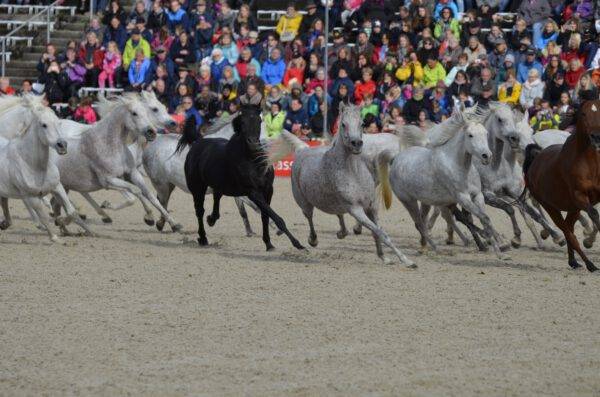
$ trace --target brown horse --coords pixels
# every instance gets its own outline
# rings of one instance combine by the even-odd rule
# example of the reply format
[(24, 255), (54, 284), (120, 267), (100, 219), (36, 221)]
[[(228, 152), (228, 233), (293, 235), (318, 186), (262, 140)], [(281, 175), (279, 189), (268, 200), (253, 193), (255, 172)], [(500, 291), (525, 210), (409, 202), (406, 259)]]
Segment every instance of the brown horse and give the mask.
[[(585, 211), (593, 221), (596, 227), (600, 227), (600, 216), (594, 205), (600, 201), (600, 100), (584, 102), (578, 114), (576, 132), (562, 145), (553, 145), (543, 150), (536, 144), (527, 146), (523, 169), (526, 185), (532, 195), (544, 208), (563, 233), (567, 241), (569, 265), (573, 268), (581, 267), (574, 256), (574, 249), (580, 255), (590, 273), (599, 269), (584, 254), (574, 233), (574, 225), (581, 211)], [(561, 211), (567, 211), (567, 217), (563, 218)]]

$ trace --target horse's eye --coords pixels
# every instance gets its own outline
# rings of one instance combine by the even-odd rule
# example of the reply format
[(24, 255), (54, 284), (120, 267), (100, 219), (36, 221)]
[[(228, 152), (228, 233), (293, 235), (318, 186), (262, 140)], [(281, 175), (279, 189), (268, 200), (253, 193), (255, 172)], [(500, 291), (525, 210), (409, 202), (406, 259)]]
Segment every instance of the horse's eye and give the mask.
[(45, 130), (47, 128), (47, 124), (43, 123), (45, 124), (42, 124), (42, 126)]
[(136, 116), (137, 118), (138, 114), (137, 112), (133, 112), (132, 114), (135, 118)]
[(473, 138), (473, 134), (469, 134), (469, 136), (468, 134), (469, 138)]
[(158, 107), (157, 109), (156, 107), (152, 109), (153, 112), (158, 113), (159, 109), (158, 111)]

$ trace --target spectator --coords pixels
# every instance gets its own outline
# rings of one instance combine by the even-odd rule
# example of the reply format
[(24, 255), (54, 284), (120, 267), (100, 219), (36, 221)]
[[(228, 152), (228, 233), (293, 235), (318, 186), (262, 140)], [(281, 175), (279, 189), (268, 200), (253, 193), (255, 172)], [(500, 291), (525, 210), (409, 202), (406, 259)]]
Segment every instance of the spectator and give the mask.
[(281, 57), (281, 51), (277, 48), (272, 50), (270, 58), (262, 65), (261, 76), (262, 80), (265, 82), (267, 89), (273, 85), (278, 85), (282, 83), (285, 72), (285, 63)]
[(374, 102), (374, 99), (372, 94), (368, 93), (364, 95), (364, 101), (362, 106), (361, 109), (361, 116), (364, 121), (366, 117), (369, 114), (379, 118), (379, 108), (378, 104)]
[(97, 17), (93, 17), (91, 20), (90, 24), (87, 28), (85, 32), (86, 34), (90, 32), (91, 32), (95, 33), (99, 41), (103, 43), (104, 41), (104, 36), (106, 29), (105, 27), (101, 25), (100, 19)]
[(237, 77), (234, 73), (234, 68), (229, 65), (223, 68), (222, 76), (219, 81), (218, 93), (222, 93), (224, 86), (229, 86), (231, 95), (229, 99), (231, 100), (237, 96), (239, 79)]
[(509, 45), (513, 51), (518, 50), (521, 46), (522, 40), (527, 39), (531, 44), (531, 36), (527, 29), (527, 23), (524, 19), (519, 17), (516, 21), (513, 29), (510, 35)]
[(79, 102), (78, 98), (73, 96), (68, 99), (66, 107), (61, 107), (57, 114), (59, 118), (63, 119), (74, 120), (74, 115), (77, 110)]
[(568, 131), (572, 132), (574, 128), (574, 124), (575, 108), (572, 106), (571, 99), (568, 92), (564, 91), (566, 92), (561, 93), (560, 102), (558, 106), (556, 111), (559, 116), (560, 121), (559, 129)]
[(86, 124), (94, 124), (97, 120), (97, 116), (92, 106), (92, 101), (90, 97), (82, 98), (73, 115), (73, 120)]
[(298, 136), (301, 136), (301, 131), (304, 126), (309, 126), (308, 116), (305, 109), (303, 107), (301, 100), (297, 98), (293, 98), (290, 103), (290, 108), (287, 112), (286, 117), (284, 123), (284, 128), (289, 131)]
[(203, 122), (203, 117), (194, 106), (193, 98), (187, 95), (183, 97), (182, 104), (185, 111), (186, 119), (192, 117), (195, 119), (197, 131), (202, 126)]
[[(155, 57), (151, 60), (150, 69), (147, 75), (147, 83), (148, 83), (158, 77), (164, 79), (168, 86), (171, 86), (173, 82), (176, 78), (176, 71), (175, 73), (176, 66), (172, 59), (167, 56), (167, 52), (164, 47), (157, 48)], [(161, 65), (166, 73), (166, 76), (164, 75), (157, 76), (158, 69)]]
[(225, 33), (228, 28), (231, 35), (233, 28), (236, 14), (231, 8), (227, 2), (221, 2), (221, 8), (217, 15), (216, 24), (217, 30), (221, 30), (221, 33)]
[(217, 82), (221, 79), (223, 69), (227, 66), (231, 66), (227, 60), (223, 55), (222, 50), (218, 48), (214, 48), (212, 51), (212, 61), (210, 65), (210, 68), (212, 79)]
[(152, 89), (156, 96), (159, 102), (168, 108), (169, 104), (169, 92), (167, 88), (167, 85), (164, 79), (159, 78), (152, 82)]
[(314, 0), (308, 0), (306, 3), (305, 8), (307, 12), (306, 14), (302, 16), (302, 20), (299, 29), (298, 33), (302, 35), (307, 33), (313, 25), (315, 20), (324, 20), (324, 16), (322, 12), (318, 10)]
[(298, 34), (300, 27), (302, 19), (302, 15), (296, 12), (295, 3), (288, 3), (286, 14), (281, 16), (276, 27), (276, 31), (280, 38), (282, 42), (289, 42), (293, 40)]
[(432, 110), (431, 104), (428, 99), (426, 99), (424, 95), (424, 91), (422, 87), (416, 87), (413, 93), (412, 98), (407, 101), (404, 107), (403, 111), (404, 117), (407, 123), (414, 124), (418, 124), (419, 120), (419, 112), (424, 111), (427, 118)]
[(544, 28), (537, 40), (534, 39), (534, 45), (536, 49), (541, 51), (547, 46), (549, 42), (556, 42), (559, 34), (559, 30), (558, 27), (554, 21), (549, 18), (545, 23)]
[(104, 35), (104, 39), (103, 43), (104, 47), (107, 47), (109, 42), (112, 41), (116, 42), (120, 52), (124, 51), (128, 38), (128, 34), (125, 28), (121, 23), (119, 18), (115, 16), (110, 20), (110, 26), (106, 30)]
[(434, 38), (439, 39), (445, 35), (447, 31), (450, 31), (454, 37), (460, 37), (461, 29), (458, 21), (455, 17), (456, 15), (450, 6), (444, 6), (441, 11), (441, 17), (436, 21), (434, 29)]
[(493, 23), (488, 34), (485, 39), (485, 45), (488, 50), (491, 51), (495, 49), (499, 43), (503, 42), (506, 46), (506, 38), (504, 33), (501, 28), (501, 26), (497, 23)]
[(127, 23), (127, 15), (121, 5), (119, 0), (110, 0), (110, 7), (108, 11), (104, 13), (102, 20), (103, 25), (109, 25), (110, 21), (116, 16), (124, 27)]
[(159, 31), (164, 27), (167, 27), (167, 16), (162, 4), (162, 0), (154, 0), (152, 3), (152, 9), (149, 13), (147, 19), (147, 27), (156, 34)]
[(304, 72), (306, 65), (306, 63), (302, 57), (298, 56), (293, 59), (289, 64), (287, 69), (284, 75), (283, 82), (284, 86), (288, 88), (293, 84), (302, 84), (304, 81)]
[[(519, 63), (517, 71), (517, 80), (521, 83), (526, 82), (530, 75), (529, 73), (533, 68), (537, 71), (540, 76), (543, 72), (543, 67), (540, 62), (536, 61), (536, 51), (532, 48), (528, 48), (525, 54), (527, 56), (523, 62)], [(536, 0), (534, 1), (540, 1)]]
[(18, 95), (30, 94), (34, 94), (32, 83), (32, 81), (28, 79), (24, 79), (21, 85), (20, 91), (19, 89)]
[(172, 0), (170, 3), (170, 9), (166, 11), (167, 21), (167, 25), (171, 33), (175, 33), (176, 26), (180, 26), (184, 29), (188, 29), (189, 21), (188, 16), (185, 10), (181, 6), (178, 0)]
[(258, 29), (258, 24), (256, 19), (251, 13), (250, 6), (244, 2), (239, 8), (239, 11), (234, 21), (233, 26), (234, 32), (239, 35), (241, 32), (241, 27), (245, 25), (248, 30), (255, 31)]
[(468, 41), (468, 45), (464, 52), (467, 54), (469, 64), (475, 63), (478, 58), (479, 60), (482, 54), (487, 60), (487, 52), (484, 45), (482, 45), (476, 36), (471, 36)]
[(451, 35), (447, 33), (447, 39), (444, 46), (440, 49), (442, 61), (446, 69), (450, 69), (454, 65), (455, 65), (459, 62), (459, 58), (463, 53), (463, 49), (460, 47), (458, 39)]
[[(488, 55), (488, 59), (490, 68), (495, 69), (500, 69), (504, 67), (504, 60), (508, 55), (512, 55), (508, 48), (504, 39), (499, 39), (495, 44), (493, 51)], [(514, 56), (512, 62), (514, 65)]]
[(252, 57), (258, 61), (262, 52), (262, 47), (260, 43), (258, 42), (258, 38), (259, 36), (257, 31), (250, 31), (248, 37), (248, 41), (247, 48), (249, 48), (252, 53)]
[(281, 133), (284, 127), (284, 123), (286, 120), (286, 115), (285, 111), (282, 111), (280, 102), (272, 102), (270, 106), (270, 111), (266, 114), (265, 119), (265, 130), (267, 139), (274, 139), (278, 137)]
[(146, 80), (146, 74), (150, 68), (150, 61), (145, 55), (143, 49), (138, 49), (135, 53), (135, 58), (130, 64), (128, 73), (129, 83), (133, 89), (140, 90), (143, 86)]
[[(260, 74), (260, 65), (257, 60), (252, 57), (252, 53), (250, 49), (246, 47), (242, 51), (239, 59), (235, 65), (239, 78), (243, 79), (247, 76), (247, 72), (249, 64), (253, 64), (254, 70)], [(300, 80), (301, 83), (304, 80)]]
[(55, 46), (52, 44), (47, 44), (45, 52), (42, 55), (37, 65), (36, 69), (40, 74), (44, 74), (48, 67), (51, 62), (57, 60), (57, 55)]
[(246, 70), (246, 76), (240, 80), (239, 89), (240, 94), (246, 93), (248, 85), (253, 84), (256, 86), (259, 92), (264, 93), (265, 89), (264, 83), (260, 77), (258, 70), (260, 69), (259, 65), (258, 67), (253, 63), (248, 63)]
[(377, 87), (375, 81), (373, 81), (373, 70), (369, 67), (367, 67), (362, 70), (362, 80), (356, 83), (355, 87), (354, 98), (357, 105), (362, 104), (365, 95), (370, 93), (373, 97), (376, 93)]
[(349, 77), (346, 69), (340, 68), (338, 72), (338, 76), (332, 83), (329, 91), (332, 96), (337, 92), (340, 85), (344, 84), (347, 88), (350, 96), (354, 97), (354, 83)]
[(136, 29), (140, 31), (140, 33), (141, 37), (149, 43), (152, 42), (153, 38), (152, 32), (148, 29), (146, 27), (146, 21), (143, 17), (138, 17), (135, 19), (135, 23), (132, 29)]
[[(68, 76), (61, 70), (59, 65), (56, 61), (52, 61), (48, 67), (47, 71), (40, 79), (40, 83), (44, 84), (44, 93), (49, 104), (53, 104), (59, 102), (63, 102), (65, 98), (65, 94), (68, 86)], [(0, 79), (0, 91), (8, 90), (8, 79)], [(9, 94), (14, 95), (14, 89), (13, 92)]]
[(546, 81), (544, 93), (543, 98), (549, 101), (552, 106), (556, 106), (560, 103), (560, 99), (563, 92), (568, 92), (569, 88), (566, 83), (564, 77), (564, 73), (560, 71), (553, 75), (552, 80)]
[(446, 72), (443, 66), (438, 62), (436, 58), (432, 57), (427, 60), (427, 64), (423, 69), (423, 85), (427, 88), (432, 88), (436, 86), (439, 81), (443, 82), (446, 76)]
[(192, 41), (190, 40), (187, 31), (182, 31), (179, 35), (178, 39), (173, 43), (170, 49), (169, 53), (170, 57), (178, 67), (182, 65), (192, 64), (196, 62), (196, 51)]
[[(194, 38), (195, 42), (195, 46), (197, 51), (197, 55), (200, 60), (206, 57), (210, 56), (213, 48), (212, 45), (212, 38), (214, 31), (214, 22), (203, 9), (201, 14), (197, 14), (198, 22), (194, 25), (196, 29)], [(204, 10), (207, 6), (204, 4)], [(199, 4), (199, 8), (201, 8), (200, 3)]]
[(332, 105), (331, 107), (333, 115), (333, 120), (337, 120), (339, 113), (339, 108), (342, 103), (347, 105), (350, 104), (354, 104), (354, 96), (350, 96), (348, 87), (344, 84), (340, 84), (338, 87), (337, 92), (333, 95), (332, 100)]
[(86, 70), (85, 81), (85, 86), (97, 87), (98, 83), (98, 76), (102, 67), (104, 53), (96, 37), (95, 33), (91, 32), (86, 35), (86, 41), (81, 44), (78, 56), (78, 62), (84, 66)]
[(567, 85), (570, 89), (574, 89), (578, 81), (585, 71), (585, 70), (578, 58), (573, 58), (569, 63), (569, 67), (565, 74), (565, 80)]
[(251, 106), (255, 107), (259, 110), (262, 108), (263, 96), (258, 90), (258, 87), (254, 84), (249, 84), (245, 93), (239, 96), (239, 102), (241, 106)]
[(218, 99), (217, 94), (210, 90), (209, 85), (205, 85), (201, 87), (200, 94), (198, 94), (195, 100), (195, 107), (203, 117), (205, 119), (210, 120), (216, 117), (217, 112), (218, 108)]
[(540, 43), (541, 41), (542, 32), (544, 21), (551, 17), (551, 8), (547, 0), (523, 0), (520, 5), (517, 12), (525, 21), (528, 25), (532, 26), (533, 32), (533, 44)]
[(520, 105), (525, 109), (527, 109), (533, 106), (534, 99), (543, 97), (544, 85), (539, 76), (539, 71), (535, 68), (531, 68), (528, 73), (528, 79), (522, 84), (521, 95), (519, 101)]
[[(10, 85), (10, 81), (8, 77), (0, 77), (0, 94), (3, 95), (11, 95), (11, 96), (16, 94), (16, 92)], [(56, 64), (55, 60), (53, 64)]]
[(542, 81), (547, 82), (552, 81), (553, 77), (559, 72), (565, 74), (561, 64), (559, 56), (553, 55), (549, 57), (549, 61), (546, 66), (543, 74)]
[(136, 1), (133, 10), (129, 16), (129, 21), (131, 29), (135, 27), (132, 25), (136, 25), (140, 23), (140, 20), (142, 20), (144, 24), (148, 20), (149, 14), (146, 9), (145, 2), (141, 0)]
[(149, 59), (151, 55), (150, 44), (146, 40), (142, 38), (139, 29), (132, 29), (131, 36), (126, 43), (122, 58), (123, 67), (128, 70), (131, 63), (135, 57), (138, 50), (142, 50), (144, 57)]
[(110, 88), (115, 88), (115, 76), (117, 75), (117, 71), (121, 65), (121, 56), (117, 46), (116, 42), (112, 41), (108, 43), (108, 48), (104, 56), (102, 70), (99, 76), (98, 84), (100, 88), (104, 88), (107, 80)]
[(470, 92), (474, 98), (476, 102), (482, 101), (483, 93), (487, 91), (493, 93), (492, 95), (495, 96), (496, 91), (496, 84), (492, 78), (492, 74), (490, 69), (486, 68), (482, 68), (479, 76), (477, 76), (473, 79)]
[(535, 132), (541, 131), (549, 129), (557, 129), (560, 123), (560, 119), (558, 115), (554, 113), (547, 100), (541, 100), (541, 109), (534, 115), (530, 121), (531, 126)]
[(67, 74), (67, 86), (65, 88), (68, 97), (76, 97), (80, 88), (84, 86), (86, 73), (87, 73), (86, 68), (77, 62), (75, 50), (70, 48), (66, 51), (66, 60), (59, 67)]
[(309, 97), (307, 105), (309, 119), (319, 112), (319, 104), (326, 100), (329, 102), (329, 98), (325, 98), (325, 92), (322, 87), (319, 86), (315, 88), (314, 93)]
[(519, 101), (521, 90), (521, 85), (516, 79), (516, 74), (514, 69), (509, 69), (507, 72), (507, 77), (506, 81), (499, 86), (498, 91), (498, 98), (500, 102), (503, 102), (513, 106), (517, 105)]
[(267, 36), (267, 40), (261, 51), (260, 55), (258, 59), (261, 64), (267, 61), (271, 56), (272, 51), (277, 48), (280, 52), (280, 54), (284, 54), (284, 48), (280, 44), (278, 39), (275, 34), (272, 33)]
[(310, 128), (311, 132), (308, 137), (311, 139), (318, 139), (323, 137), (324, 125), (324, 114), (327, 113), (327, 127), (329, 131), (334, 124), (334, 120), (332, 116), (332, 112), (327, 108), (326, 110), (326, 101), (320, 101), (319, 106), (319, 111), (310, 118)]
[(156, 30), (151, 42), (151, 50), (156, 53), (159, 48), (169, 51), (174, 41), (174, 37), (170, 35), (169, 29), (165, 26), (162, 26)]
[(364, 58), (369, 62), (373, 61), (373, 57), (375, 50), (373, 44), (369, 42), (367, 33), (363, 30), (364, 31), (360, 31), (357, 37), (357, 43), (353, 48), (354, 58), (358, 59), (360, 55), (364, 55)]
[(573, 91), (573, 98), (574, 102), (580, 105), (584, 102), (590, 100), (598, 100), (598, 88), (593, 82), (589, 73), (584, 73), (581, 77), (577, 83)]
[(227, 34), (222, 34), (219, 39), (219, 41), (215, 48), (219, 48), (223, 51), (223, 56), (226, 58), (230, 65), (235, 65), (239, 58), (239, 53), (238, 49), (236, 45), (232, 40), (231, 35)]

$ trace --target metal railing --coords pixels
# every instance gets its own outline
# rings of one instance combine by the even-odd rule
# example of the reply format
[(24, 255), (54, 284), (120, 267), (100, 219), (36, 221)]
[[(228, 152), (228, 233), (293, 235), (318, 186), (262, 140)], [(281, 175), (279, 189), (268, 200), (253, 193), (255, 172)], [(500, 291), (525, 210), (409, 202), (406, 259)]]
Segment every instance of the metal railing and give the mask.
[[(35, 11), (44, 9), (48, 6), (38, 5), (27, 5), (5, 4), (0, 4), (0, 10), (6, 9), (9, 14), (12, 14), (14, 11), (25, 10), (31, 15)], [(61, 11), (68, 11), (72, 17), (75, 15), (76, 7), (68, 6), (54, 6), (52, 12)]]
[(18, 32), (26, 26), (27, 26), (35, 20), (41, 17), (45, 14), (46, 18), (46, 43), (50, 42), (51, 27), (50, 20), (50, 16), (53, 12), (58, 3), (62, 3), (62, 0), (56, 0), (51, 4), (47, 6), (41, 11), (34, 15), (24, 23), (12, 30), (2, 38), (1, 43), (1, 74), (3, 78), (5, 76), (6, 62), (6, 57), (3, 55), (6, 53), (7, 45), (7, 41)]

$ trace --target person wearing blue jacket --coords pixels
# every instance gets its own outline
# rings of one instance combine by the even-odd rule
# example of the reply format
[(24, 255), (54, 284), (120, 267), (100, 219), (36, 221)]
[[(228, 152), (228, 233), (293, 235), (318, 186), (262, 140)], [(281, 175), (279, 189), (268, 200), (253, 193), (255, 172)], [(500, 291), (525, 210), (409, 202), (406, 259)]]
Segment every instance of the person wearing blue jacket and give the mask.
[(517, 73), (517, 80), (521, 83), (527, 82), (529, 70), (533, 69), (537, 69), (541, 77), (543, 74), (543, 67), (541, 63), (536, 60), (536, 52), (534, 48), (529, 48), (525, 53), (525, 60), (518, 64)]
[(334, 96), (338, 91), (341, 84), (345, 85), (348, 89), (348, 95), (352, 97), (354, 96), (354, 82), (350, 79), (348, 75), (348, 71), (344, 68), (340, 68), (338, 71), (338, 76), (334, 79), (329, 91), (329, 95)]
[(126, 29), (121, 23), (119, 18), (115, 16), (111, 20), (110, 25), (105, 31), (103, 37), (103, 41), (102, 45), (107, 49), (109, 41), (115, 41), (120, 52), (123, 53), (128, 38), (128, 34)]
[(434, 15), (434, 20), (437, 21), (441, 19), (441, 13), (442, 9), (447, 7), (450, 8), (454, 16), (455, 16), (459, 15), (459, 11), (457, 5), (451, 0), (440, 0), (436, 5), (435, 7), (433, 17)]
[(218, 48), (214, 48), (212, 52), (212, 61), (210, 66), (211, 72), (211, 80), (217, 82), (221, 80), (223, 69), (227, 66), (231, 66), (227, 60), (223, 55), (222, 50)]
[(185, 110), (185, 115), (186, 121), (190, 117), (194, 117), (196, 122), (196, 126), (197, 132), (203, 123), (203, 119), (201, 115), (198, 111), (193, 105), (193, 98), (190, 96), (185, 96), (182, 101), (182, 104)]
[(263, 63), (261, 73), (261, 77), (267, 86), (278, 85), (282, 83), (285, 72), (286, 67), (285, 63), (281, 57), (281, 52), (278, 48), (274, 48), (271, 52), (270, 58)]
[(170, 4), (170, 10), (166, 10), (167, 20), (167, 25), (172, 34), (173, 32), (174, 34), (176, 26), (181, 25), (186, 31), (189, 27), (189, 19), (187, 14), (185, 10), (181, 6), (178, 0), (172, 0)]
[(300, 133), (301, 129), (309, 125), (309, 118), (307, 113), (305, 109), (303, 108), (301, 100), (298, 98), (292, 98), (290, 105), (290, 109), (287, 111), (286, 116), (284, 123), (284, 128), (289, 131), (293, 133)]
[(132, 87), (137, 89), (142, 87), (146, 80), (146, 75), (150, 67), (150, 60), (144, 56), (144, 52), (140, 49), (135, 52), (135, 58), (133, 62), (131, 62), (128, 73), (129, 82)]
[(146, 79), (145, 83), (146, 85), (152, 82), (155, 78), (156, 72), (158, 65), (163, 64), (168, 74), (167, 85), (170, 86), (176, 77), (175, 68), (176, 66), (173, 60), (167, 56), (166, 50), (162, 47), (159, 47), (156, 51), (156, 56), (151, 60), (149, 70), (146, 75)]

